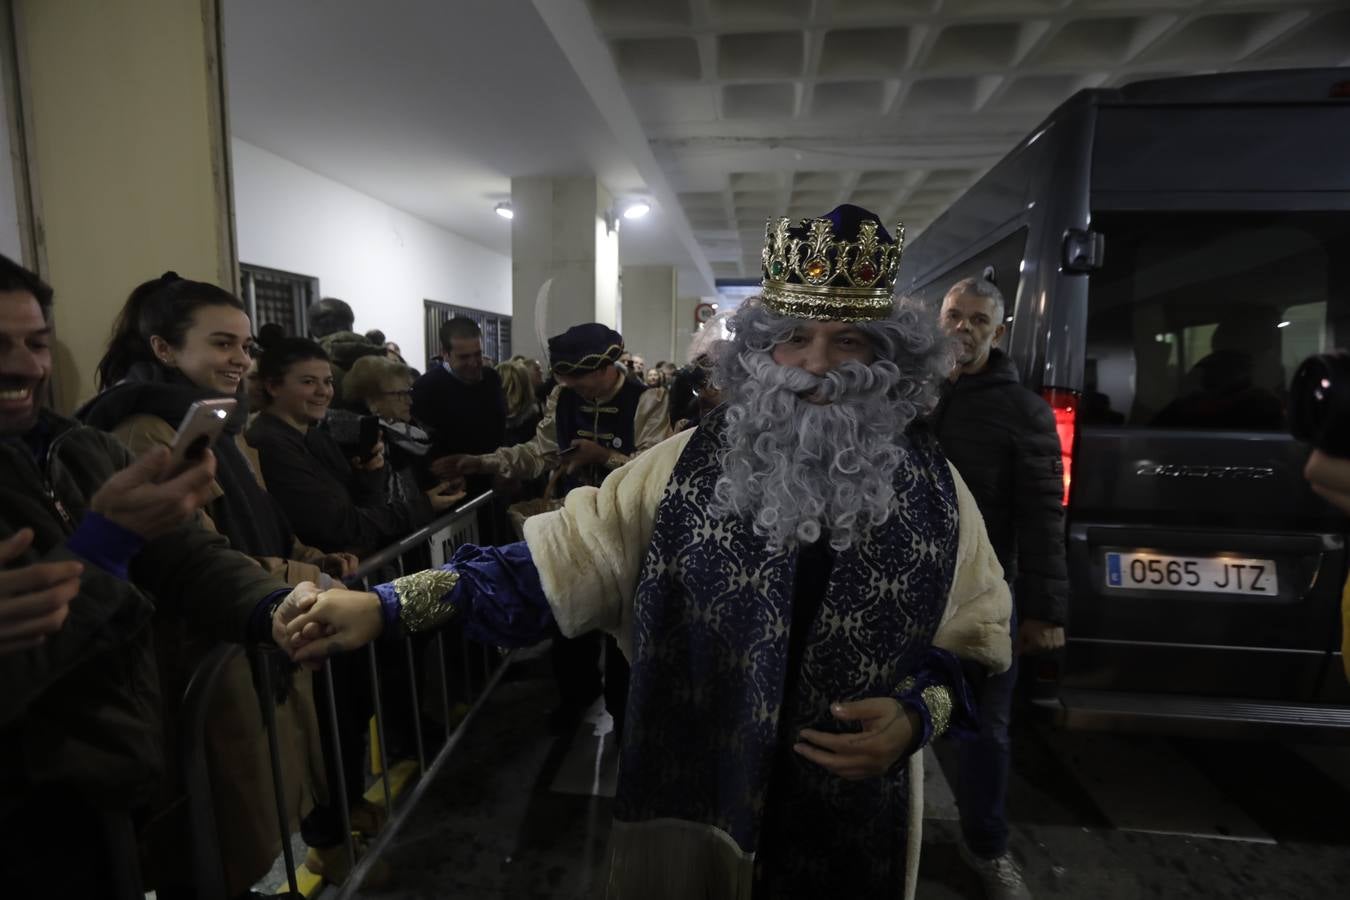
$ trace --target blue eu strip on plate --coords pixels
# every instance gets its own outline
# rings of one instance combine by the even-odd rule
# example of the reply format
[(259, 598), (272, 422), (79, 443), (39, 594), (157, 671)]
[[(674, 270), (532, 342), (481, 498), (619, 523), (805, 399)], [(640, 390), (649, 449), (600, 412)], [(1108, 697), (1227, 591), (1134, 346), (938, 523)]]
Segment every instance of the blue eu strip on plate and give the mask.
[(1122, 573), (1119, 553), (1106, 553), (1106, 559), (1108, 584), (1112, 586), (1122, 586)]

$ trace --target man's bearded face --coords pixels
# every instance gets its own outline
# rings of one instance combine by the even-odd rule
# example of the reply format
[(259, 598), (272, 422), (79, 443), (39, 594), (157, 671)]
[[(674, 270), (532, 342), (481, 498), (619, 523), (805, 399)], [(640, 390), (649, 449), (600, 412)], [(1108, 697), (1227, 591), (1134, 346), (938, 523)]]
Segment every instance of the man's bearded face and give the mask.
[(0, 292), (0, 435), (20, 435), (31, 429), (36, 421), (52, 368), (51, 345), (51, 328), (45, 319), (37, 299), (27, 291)]
[(860, 329), (845, 323), (814, 322), (801, 324), (770, 350), (741, 350), (737, 376), (728, 386), (727, 429), (721, 459), (723, 470), (715, 489), (714, 512), (750, 516), (755, 531), (776, 548), (814, 542), (826, 534), (835, 550), (845, 549), (889, 516), (893, 493), (893, 476), (901, 458), (902, 411), (890, 396), (903, 377), (894, 362), (876, 359), (872, 343)]
[(773, 346), (772, 359), (778, 364), (802, 369), (815, 375), (822, 376), (847, 362), (855, 362), (870, 366), (876, 357), (871, 342), (861, 330), (851, 323), (835, 322), (806, 322), (794, 329), (789, 338)]

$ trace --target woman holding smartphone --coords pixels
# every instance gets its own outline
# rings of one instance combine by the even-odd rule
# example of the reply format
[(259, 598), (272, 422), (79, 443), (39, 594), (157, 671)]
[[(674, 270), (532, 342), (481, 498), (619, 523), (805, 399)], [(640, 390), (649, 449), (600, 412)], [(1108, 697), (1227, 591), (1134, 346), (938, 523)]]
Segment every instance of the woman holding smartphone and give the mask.
[(320, 569), (339, 578), (356, 567), (352, 556), (317, 550), (297, 540), (281, 507), (272, 499), (258, 479), (256, 461), (241, 434), (249, 412), (247, 397), (241, 387), (250, 363), (251, 325), (240, 300), (221, 288), (169, 274), (135, 288), (116, 322), (108, 348), (97, 369), (101, 392), (78, 415), (89, 424), (114, 433), (136, 453), (154, 444), (172, 445), (176, 430), (194, 401), (229, 397), (238, 402), (221, 439), (213, 445), (218, 467), (215, 499), (207, 508), (208, 525), (229, 538), (232, 545), (290, 581), (317, 580)]
[[(342, 577), (355, 569), (357, 561), (351, 554), (323, 552), (298, 541), (284, 512), (260, 481), (258, 464), (241, 433), (248, 416), (248, 399), (242, 387), (250, 362), (251, 324), (239, 299), (220, 287), (167, 274), (135, 288), (115, 322), (109, 345), (97, 369), (101, 392), (77, 414), (85, 423), (111, 432), (137, 454), (156, 444), (173, 445), (178, 426), (196, 401), (234, 400), (234, 411), (212, 448), (218, 463), (213, 498), (203, 511), (202, 524), (226, 537), (233, 547), (292, 584)], [(230, 896), (243, 893), (269, 869), (279, 850), (266, 741), (249, 664), (242, 658), (226, 668), (208, 717), (208, 760), (216, 786), (214, 798)], [(287, 697), (277, 708), (279, 730), (302, 738), (281, 742), (289, 751), (283, 763), (291, 777), (302, 775), (323, 793), (326, 785), (310, 679), (277, 671), (272, 681)], [(161, 621), (160, 643), (179, 652), (161, 655), (167, 723), (177, 721), (176, 704), (198, 659), (212, 644)], [(340, 819), (321, 796), (317, 813), (306, 820), (306, 839), (324, 855), (345, 860)], [(186, 823), (166, 814), (146, 828), (153, 859), (191, 858), (181, 841)], [(150, 871), (163, 898), (191, 885), (191, 875), (167, 864)], [(381, 821), (374, 808), (354, 811), (354, 820), (373, 833)]]

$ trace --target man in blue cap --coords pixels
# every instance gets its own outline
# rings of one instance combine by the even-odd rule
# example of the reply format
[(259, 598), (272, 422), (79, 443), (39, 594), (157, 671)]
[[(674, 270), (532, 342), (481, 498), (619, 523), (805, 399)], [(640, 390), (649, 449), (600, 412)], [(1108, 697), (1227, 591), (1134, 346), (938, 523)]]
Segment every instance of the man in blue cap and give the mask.
[[(625, 350), (620, 333), (600, 323), (585, 323), (549, 339), (548, 350), (551, 369), (558, 384), (547, 400), (545, 413), (532, 440), (483, 455), (452, 457), (448, 464), (463, 474), (485, 473), (529, 481), (559, 465), (564, 466), (559, 495), (583, 485), (599, 485), (608, 474), (659, 443), (669, 434), (666, 390), (650, 388), (626, 376), (616, 363)], [(550, 729), (561, 733), (574, 725), (603, 690), (616, 733), (622, 733), (628, 680), (627, 666), (612, 638), (608, 642), (603, 680), (600, 669), (602, 636), (595, 632), (572, 639), (556, 637), (551, 658), (562, 698), (550, 717)]]
[(460, 617), (470, 631), (503, 643), (530, 643), (555, 626), (569, 636), (600, 628), (614, 635), (633, 667), (610, 850), (609, 898), (911, 898), (916, 888), (922, 814), (922, 747), (947, 729), (969, 729), (975, 720), (960, 660), (1001, 672), (1011, 661), (1009, 593), (974, 499), (922, 423), (951, 365), (951, 349), (926, 310), (891, 298), (901, 248), (872, 213), (846, 205), (794, 228), (786, 218), (768, 224), (762, 290), (728, 323), (734, 337), (717, 349), (715, 377), (727, 401), (699, 422), (608, 476), (600, 487), (574, 490), (562, 510), (528, 520), (523, 543), (500, 548), (463, 547), (449, 565), (378, 586), (374, 594), (328, 591), (292, 627), (292, 650), (300, 660), (358, 644), (385, 630), (423, 630)]
[(599, 322), (576, 325), (548, 340), (549, 361), (557, 386), (547, 400), (545, 413), (532, 440), (485, 455), (452, 457), (451, 464), (464, 474), (484, 472), (522, 480), (534, 479), (558, 465), (566, 466), (563, 491), (582, 485), (598, 485), (607, 474), (667, 437), (665, 390), (651, 390), (629, 378), (615, 364), (624, 351), (622, 335)]

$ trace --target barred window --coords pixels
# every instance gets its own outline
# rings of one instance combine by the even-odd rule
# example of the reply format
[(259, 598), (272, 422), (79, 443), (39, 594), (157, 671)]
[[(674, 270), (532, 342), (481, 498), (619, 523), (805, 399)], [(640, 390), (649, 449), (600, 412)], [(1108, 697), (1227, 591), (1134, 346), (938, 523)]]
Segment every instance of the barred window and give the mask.
[(308, 334), (307, 311), (311, 303), (319, 297), (319, 283), (316, 277), (240, 263), (243, 298), (255, 333), (265, 324), (274, 323), (281, 326), (287, 335), (303, 337)]
[(440, 352), (440, 328), (449, 319), (457, 317), (469, 318), (477, 323), (482, 331), (483, 354), (487, 363), (492, 364), (503, 362), (511, 357), (511, 317), (470, 308), (460, 307), (432, 300), (424, 300), (425, 345), (429, 356)]

